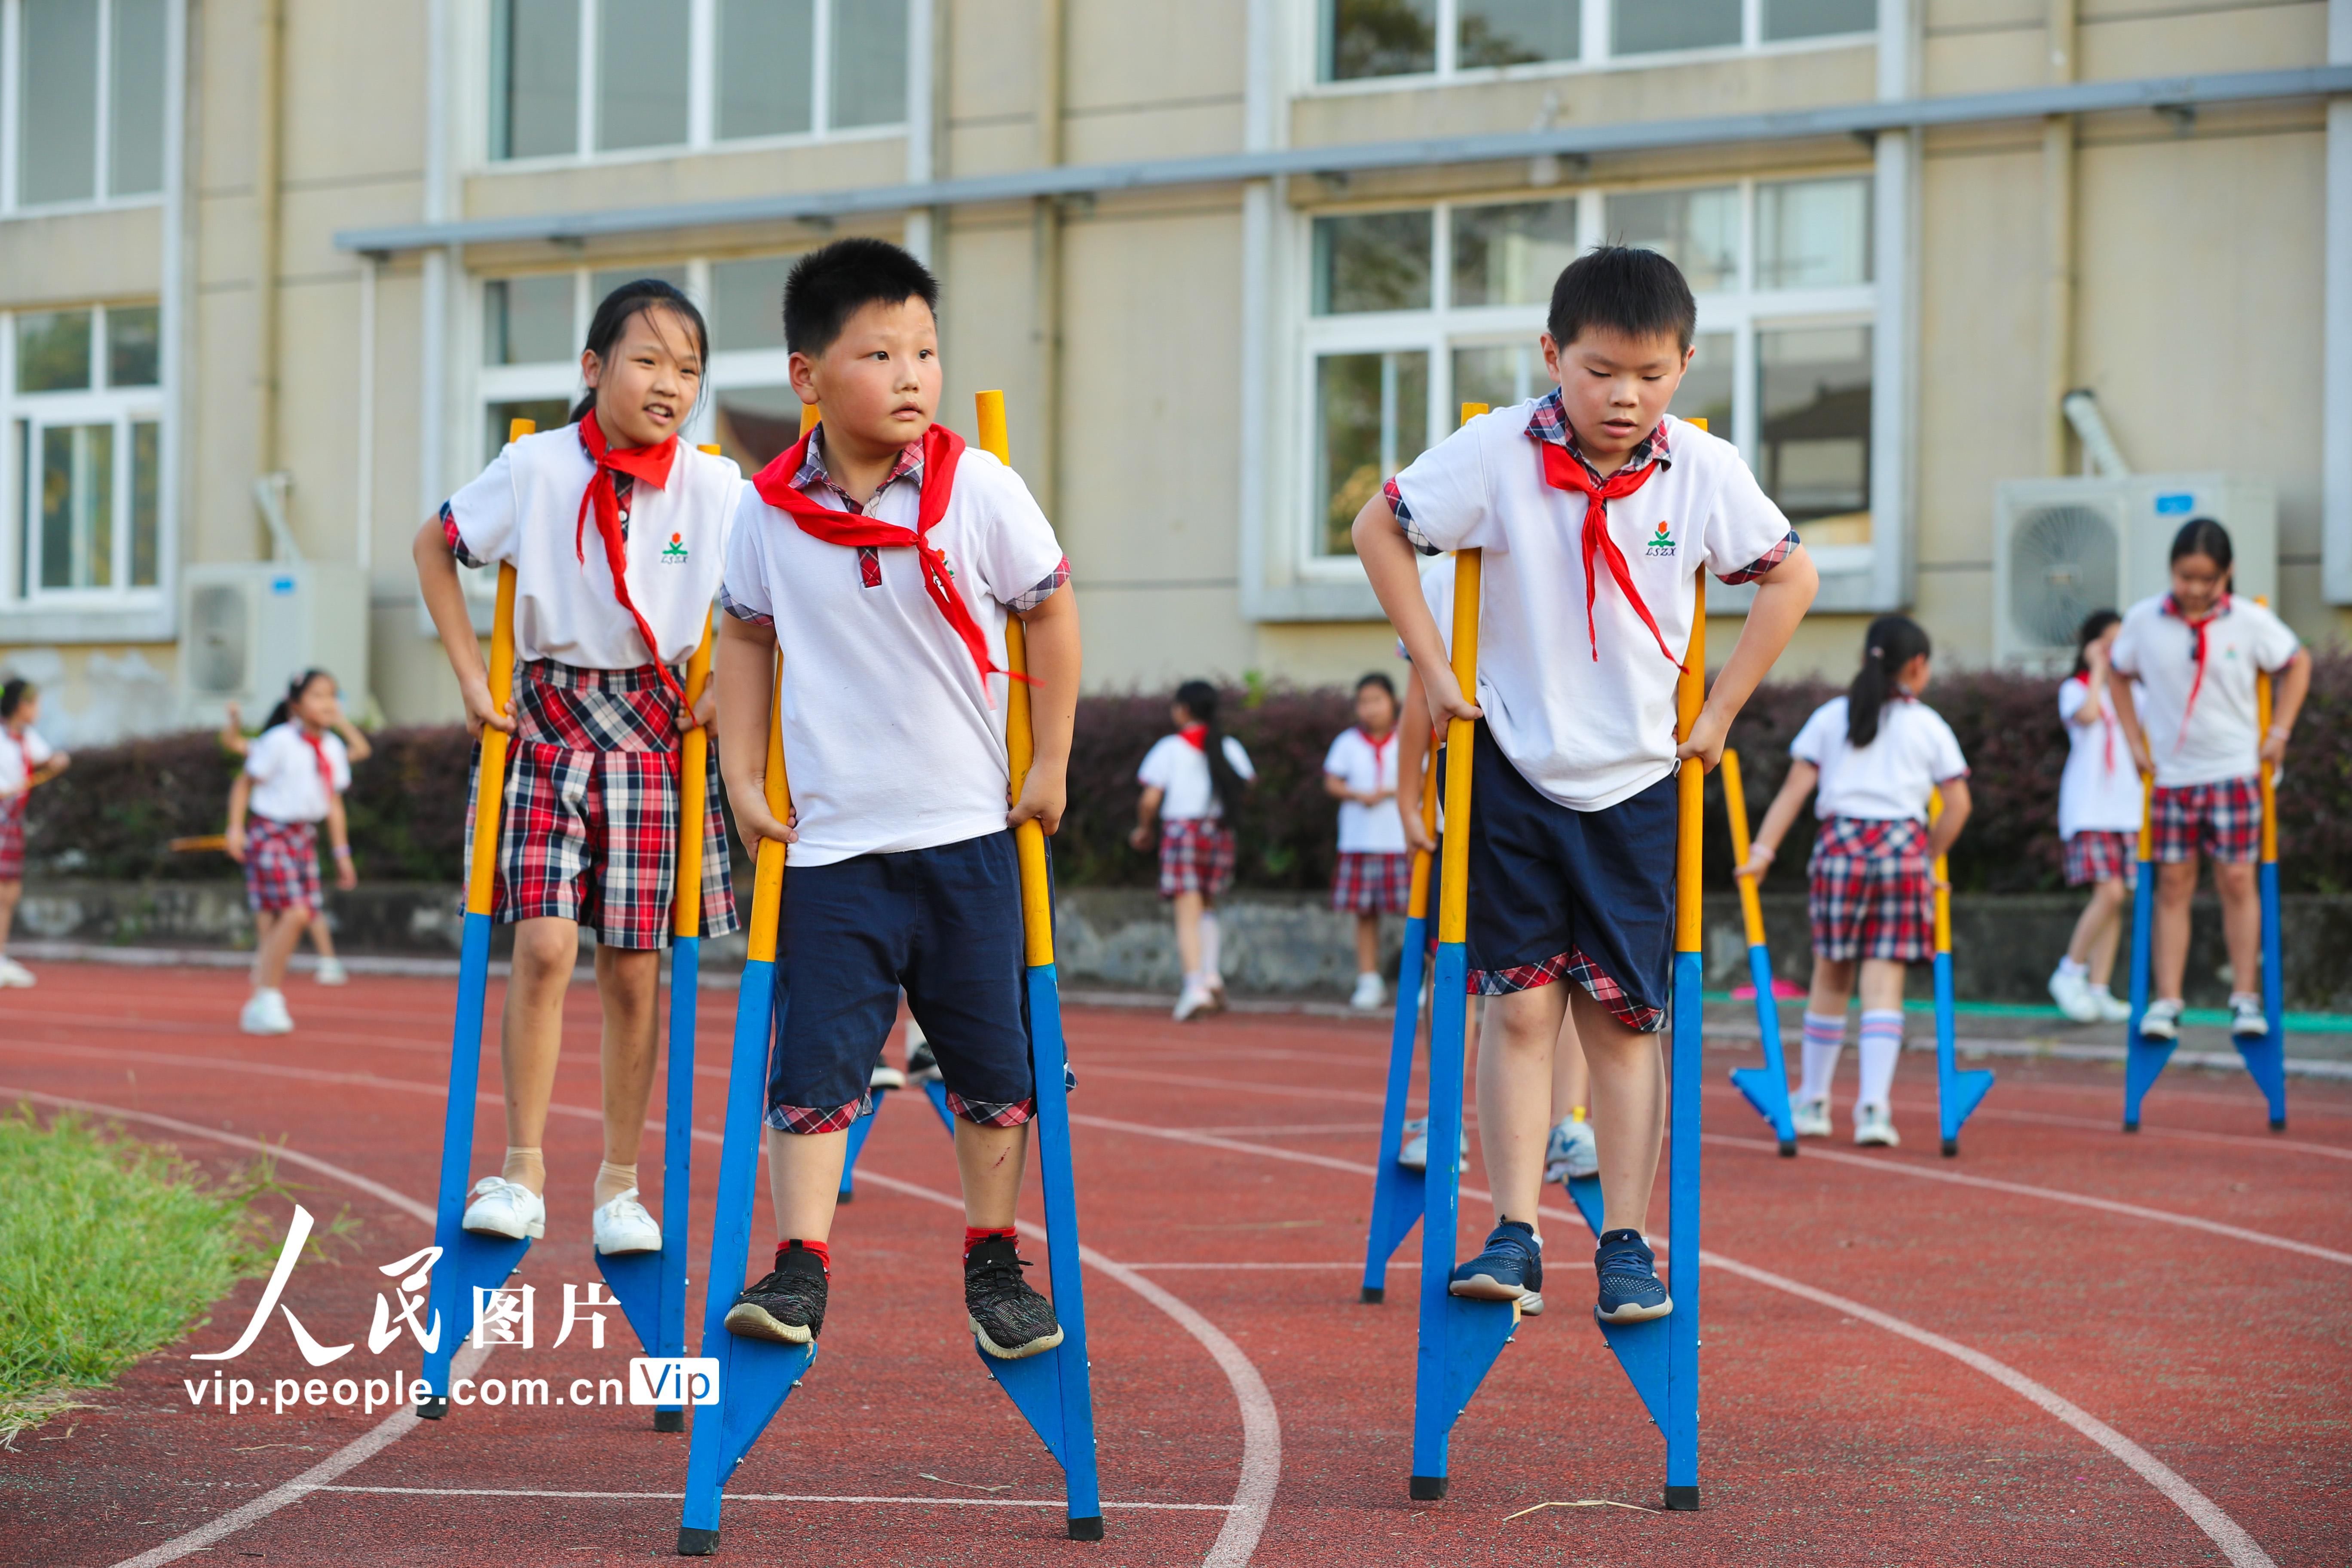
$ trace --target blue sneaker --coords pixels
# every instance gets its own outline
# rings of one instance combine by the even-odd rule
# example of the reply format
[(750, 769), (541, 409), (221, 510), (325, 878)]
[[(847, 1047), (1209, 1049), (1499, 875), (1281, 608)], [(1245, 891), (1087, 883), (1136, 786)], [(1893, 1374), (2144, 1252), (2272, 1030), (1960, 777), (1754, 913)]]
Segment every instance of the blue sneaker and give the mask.
[(1638, 1231), (1625, 1227), (1602, 1233), (1595, 1255), (1595, 1267), (1599, 1280), (1599, 1299), (1595, 1310), (1596, 1320), (1613, 1323), (1633, 1323), (1663, 1317), (1672, 1312), (1672, 1301), (1654, 1270), (1654, 1255)]
[(1540, 1248), (1528, 1223), (1506, 1221), (1495, 1227), (1480, 1255), (1456, 1267), (1449, 1289), (1451, 1295), (1466, 1299), (1517, 1302), (1522, 1315), (1538, 1315), (1542, 1311)]

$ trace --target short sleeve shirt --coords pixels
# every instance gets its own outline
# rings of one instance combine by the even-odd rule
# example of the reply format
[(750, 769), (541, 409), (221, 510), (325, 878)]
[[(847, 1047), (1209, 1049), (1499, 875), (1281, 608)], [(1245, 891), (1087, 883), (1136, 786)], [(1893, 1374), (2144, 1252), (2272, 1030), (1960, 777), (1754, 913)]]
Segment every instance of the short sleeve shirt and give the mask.
[[(1160, 814), (1162, 820), (1191, 820), (1221, 818), (1223, 808), (1215, 795), (1206, 755), (1179, 733), (1163, 737), (1149, 750), (1138, 771), (1139, 783), (1163, 791)], [(1223, 736), (1223, 752), (1233, 771), (1246, 783), (1256, 777), (1249, 754), (1234, 737)]]
[(28, 727), (20, 731), (11, 731), (0, 726), (0, 797), (23, 790), (31, 773), (55, 754), (53, 748), (35, 731)]
[(1956, 736), (1942, 717), (1922, 703), (1907, 700), (1890, 700), (1882, 710), (1879, 730), (1869, 746), (1856, 749), (1848, 739), (1848, 699), (1841, 695), (1813, 712), (1790, 745), (1790, 757), (1814, 764), (1820, 771), (1815, 813), (1822, 822), (1841, 816), (1866, 820), (1927, 819), (1927, 799), (1936, 787), (1969, 772)]
[[(1349, 728), (1336, 738), (1327, 752), (1322, 771), (1353, 791), (1393, 795), (1398, 781), (1398, 730), (1392, 729), (1377, 742), (1360, 728)], [(1402, 854), (1407, 849), (1402, 824), (1391, 797), (1371, 806), (1351, 799), (1339, 805), (1338, 847), (1341, 853)]]
[(2168, 595), (2146, 599), (2126, 611), (2111, 656), (2112, 668), (2137, 682), (2135, 709), (2150, 749), (2158, 787), (2176, 788), (2252, 775), (2260, 768), (2255, 674), (2284, 668), (2300, 647), (2299, 639), (2272, 611), (2248, 598), (2231, 595), (2205, 626), (2206, 655), (2201, 684), (2197, 680), (2196, 634), (2190, 625), (2168, 608)]
[(2069, 740), (2069, 752), (2061, 775), (2058, 808), (2058, 830), (2063, 840), (2084, 831), (2135, 832), (2140, 825), (2142, 804), (2139, 773), (2121, 731), (2109, 694), (2103, 689), (2097, 714), (2081, 722), (2090, 683), (2077, 675), (2063, 682), (2057, 694), (2057, 706)]
[[(248, 803), (253, 813), (276, 822), (316, 823), (328, 817), (331, 805), (327, 778), (320, 771), (318, 754), (305, 740), (299, 724), (289, 721), (266, 731), (250, 743), (243, 771), (253, 783)], [(320, 737), (337, 795), (348, 789), (351, 782), (350, 756), (341, 738), (330, 732)]]

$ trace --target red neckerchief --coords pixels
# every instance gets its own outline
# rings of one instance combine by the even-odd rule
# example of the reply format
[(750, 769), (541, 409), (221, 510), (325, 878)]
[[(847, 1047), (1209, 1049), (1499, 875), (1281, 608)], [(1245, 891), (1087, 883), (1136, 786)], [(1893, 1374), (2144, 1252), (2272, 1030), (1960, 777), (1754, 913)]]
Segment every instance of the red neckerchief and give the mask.
[(752, 480), (759, 494), (769, 504), (787, 512), (803, 531), (822, 541), (845, 546), (914, 549), (918, 554), (926, 592), (970, 654), (982, 677), (983, 695), (989, 698), (985, 678), (995, 673), (1034, 686), (1030, 677), (1000, 668), (991, 658), (987, 639), (958, 589), (942, 553), (929, 542), (928, 534), (945, 514), (950, 495), (954, 472), (966, 444), (953, 431), (934, 423), (922, 436), (924, 469), (917, 525), (911, 529), (824, 507), (801, 492), (792, 482), (803, 465), (811, 436), (806, 436), (764, 468)]
[(1587, 588), (1588, 635), (1595, 662), (1598, 658), (1594, 605), (1597, 583), (1594, 568), (1596, 554), (1606, 565), (1609, 574), (1654, 637), (1661, 652), (1679, 669), (1682, 664), (1665, 645), (1656, 622), (1632, 580), (1626, 560), (1607, 531), (1607, 501), (1634, 493), (1654, 474), (1657, 465), (1654, 458), (1637, 468), (1623, 468), (1596, 487), (1580, 460), (1565, 447), (1549, 441), (1540, 443), (1545, 480), (1556, 489), (1581, 492), (1587, 500), (1581, 531), (1582, 562)]
[[(2115, 772), (2115, 757), (2114, 725), (2108, 718), (2104, 692), (2102, 692), (2097, 719), (2103, 733), (2105, 771), (2111, 774)], [(2089, 682), (2086, 675), (2074, 675), (2069, 679), (2083, 682), (2087, 689)]]
[(686, 697), (663, 658), (652, 628), (634, 602), (625, 579), (626, 544), (620, 519), (617, 493), (612, 476), (616, 470), (656, 488), (665, 488), (678, 446), (675, 434), (652, 447), (612, 449), (591, 409), (579, 423), (580, 438), (594, 467), (583, 494), (575, 528), (575, 553), (584, 566), (584, 531), (593, 510), (619, 605), (630, 615), (646, 645), (661, 683), (683, 709)]
[(1205, 753), (1208, 727), (1202, 722), (1183, 726), (1178, 732), (1179, 737), (1197, 751)]
[(1358, 731), (1371, 748), (1375, 763), (1375, 788), (1380, 784), (1387, 748), (1394, 742), (1397, 731), (1393, 727), (1386, 734), (1376, 737), (1358, 726)]
[(336, 793), (333, 769), (323, 744), (323, 738), (313, 733), (298, 722), (296, 726), (297, 733), (313, 752), (331, 807)]
[(2185, 742), (2189, 721), (2200, 691), (2207, 668), (2208, 655), (2207, 630), (2211, 623), (2229, 610), (2231, 595), (2224, 593), (2204, 616), (2192, 620), (2180, 610), (2173, 595), (2167, 594), (2160, 612), (2179, 618), (2192, 632), (2194, 671), (2192, 685), (2184, 708), (2179, 732), (2176, 739), (2176, 752)]

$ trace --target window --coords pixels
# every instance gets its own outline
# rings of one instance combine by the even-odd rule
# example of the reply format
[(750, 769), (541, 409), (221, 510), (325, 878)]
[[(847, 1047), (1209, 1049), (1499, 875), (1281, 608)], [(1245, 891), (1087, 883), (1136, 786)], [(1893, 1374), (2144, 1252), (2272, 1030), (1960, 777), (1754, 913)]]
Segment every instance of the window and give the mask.
[(159, 587), (162, 580), (159, 311), (154, 305), (118, 305), (19, 314), (11, 321), (14, 373), (10, 400), (19, 484), (16, 588), (22, 598), (114, 596)]
[(23, 208), (155, 196), (162, 191), (167, 31), (166, 0), (17, 0), (16, 47), (8, 75), (16, 146), (11, 207)]
[(708, 145), (750, 138), (816, 135), (898, 128), (907, 120), (908, 0), (492, 0), (488, 57), (490, 100), (488, 155), (491, 162)]
[(1465, 401), (1503, 407), (1550, 391), (1538, 342), (1557, 274), (1585, 247), (1605, 240), (1658, 249), (1682, 267), (1699, 300), (1694, 357), (1670, 408), (1739, 445), (1763, 485), (1819, 550), (1870, 544), (1872, 316), (1869, 178), (1840, 176), (1629, 190), (1318, 216), (1311, 220), (1301, 396), (1313, 458), (1304, 496), (1307, 558), (1347, 556), (1353, 514), (1383, 481), (1453, 426)]
[(1637, 59), (1664, 52), (1837, 38), (1874, 31), (1878, 0), (1321, 0), (1318, 77), (1327, 83), (1504, 68)]

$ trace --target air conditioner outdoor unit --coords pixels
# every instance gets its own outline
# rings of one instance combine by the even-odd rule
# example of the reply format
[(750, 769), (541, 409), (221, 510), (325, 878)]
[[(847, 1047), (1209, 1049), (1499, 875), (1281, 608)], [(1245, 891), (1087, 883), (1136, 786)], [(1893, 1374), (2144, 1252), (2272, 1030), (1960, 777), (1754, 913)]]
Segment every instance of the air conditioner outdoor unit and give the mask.
[(2078, 626), (2089, 612), (2105, 606), (2119, 610), (2168, 589), (2169, 543), (2181, 525), (2195, 517), (2210, 517), (2229, 530), (2234, 551), (2234, 593), (2277, 601), (2276, 497), (2271, 484), (2216, 472), (2007, 480), (1996, 485), (1993, 551), (1994, 652), (2000, 663), (2042, 668), (2071, 666)]
[(368, 687), (369, 603), (366, 575), (359, 567), (305, 562), (199, 564), (184, 567), (179, 668), (183, 714), (192, 724), (216, 724), (227, 702), (238, 703), (248, 724), (258, 722), (296, 675), (310, 668), (324, 668), (334, 675), (352, 713), (365, 709)]

